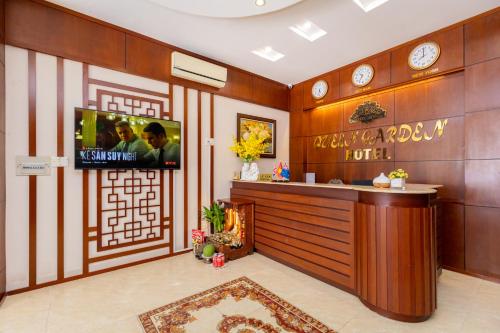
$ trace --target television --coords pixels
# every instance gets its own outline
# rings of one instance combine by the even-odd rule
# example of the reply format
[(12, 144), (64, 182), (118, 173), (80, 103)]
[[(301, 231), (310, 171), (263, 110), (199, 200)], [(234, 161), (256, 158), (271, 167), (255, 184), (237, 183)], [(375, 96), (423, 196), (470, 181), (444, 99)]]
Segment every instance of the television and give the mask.
[(180, 157), (181, 123), (177, 121), (159, 119), (142, 116), (138, 116), (115, 112), (107, 112), (81, 108), (75, 108), (75, 169), (129, 169), (133, 168), (146, 169), (180, 169)]

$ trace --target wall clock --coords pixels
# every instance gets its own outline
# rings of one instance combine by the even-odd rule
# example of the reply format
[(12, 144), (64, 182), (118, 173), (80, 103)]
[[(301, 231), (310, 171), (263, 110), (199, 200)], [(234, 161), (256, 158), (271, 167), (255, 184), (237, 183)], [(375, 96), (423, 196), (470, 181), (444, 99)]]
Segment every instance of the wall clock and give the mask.
[(319, 80), (315, 82), (312, 87), (312, 95), (315, 99), (319, 99), (324, 97), (327, 94), (328, 90), (328, 83), (324, 80)]
[(366, 85), (370, 83), (374, 76), (374, 69), (371, 65), (367, 64), (363, 64), (359, 66), (353, 71), (352, 78), (352, 82), (355, 86), (360, 87), (366, 86)]
[(411, 68), (415, 70), (422, 70), (427, 68), (433, 65), (438, 59), (440, 55), (440, 48), (438, 44), (434, 42), (425, 42), (416, 46), (410, 53), (408, 59), (408, 63)]

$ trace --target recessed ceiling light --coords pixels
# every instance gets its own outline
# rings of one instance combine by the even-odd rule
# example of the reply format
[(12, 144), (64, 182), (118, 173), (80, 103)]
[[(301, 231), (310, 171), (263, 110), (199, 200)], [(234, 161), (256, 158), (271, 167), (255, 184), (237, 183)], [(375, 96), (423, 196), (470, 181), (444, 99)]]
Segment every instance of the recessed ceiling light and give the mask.
[(390, 0), (353, 0), (354, 2), (366, 12), (367, 12), (383, 4)]
[(255, 5), (260, 6), (264, 6), (266, 2), (264, 1), (266, 0), (255, 0)]
[(301, 24), (293, 25), (295, 26), (290, 26), (289, 28), (300, 36), (312, 42), (321, 37), (327, 34), (326, 31), (323, 30), (312, 22), (310, 21), (306, 21)]
[(274, 50), (270, 46), (266, 46), (266, 47), (252, 51), (252, 53), (266, 59), (274, 62), (284, 57), (284, 54), (281, 53)]

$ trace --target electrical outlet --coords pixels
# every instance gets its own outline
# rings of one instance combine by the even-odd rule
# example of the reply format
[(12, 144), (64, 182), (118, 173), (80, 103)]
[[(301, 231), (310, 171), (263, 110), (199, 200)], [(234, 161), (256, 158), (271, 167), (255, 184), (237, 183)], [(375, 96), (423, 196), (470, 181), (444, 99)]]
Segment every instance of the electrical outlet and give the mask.
[(51, 164), (50, 162), (51, 167), (68, 167), (69, 163), (68, 157), (64, 156), (61, 157), (53, 156), (51, 158)]
[(208, 146), (214, 146), (215, 144), (215, 139), (213, 138), (206, 138), (205, 141), (205, 145)]

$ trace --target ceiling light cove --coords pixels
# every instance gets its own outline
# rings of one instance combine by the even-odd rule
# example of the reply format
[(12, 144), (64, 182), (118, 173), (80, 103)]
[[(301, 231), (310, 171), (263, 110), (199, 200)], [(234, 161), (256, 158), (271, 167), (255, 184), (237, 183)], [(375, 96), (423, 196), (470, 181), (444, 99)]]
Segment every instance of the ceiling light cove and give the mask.
[(266, 4), (265, 0), (255, 0), (255, 5), (258, 6), (264, 6)]
[(267, 60), (274, 62), (284, 57), (284, 54), (281, 53), (274, 50), (270, 46), (266, 46), (266, 47), (252, 51), (252, 53), (261, 57)]
[(306, 21), (301, 24), (293, 25), (295, 26), (291, 26), (288, 28), (300, 36), (312, 42), (323, 36), (327, 34), (327, 32), (323, 30), (312, 22), (310, 21)]
[(354, 2), (366, 12), (368, 12), (385, 3), (390, 0), (353, 0)]

